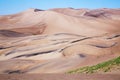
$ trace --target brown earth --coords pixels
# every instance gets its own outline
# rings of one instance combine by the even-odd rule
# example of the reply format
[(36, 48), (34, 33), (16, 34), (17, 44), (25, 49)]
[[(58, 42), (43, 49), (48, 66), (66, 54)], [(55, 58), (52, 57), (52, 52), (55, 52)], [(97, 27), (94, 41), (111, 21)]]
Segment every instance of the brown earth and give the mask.
[(2, 74), (1, 76), (0, 74), (0, 80), (120, 80), (120, 78), (119, 74), (94, 74), (90, 75), (82, 74), (71, 74), (73, 75), (69, 74), (18, 74), (20, 75), (14, 74), (10, 75), (6, 74), (7, 75)]

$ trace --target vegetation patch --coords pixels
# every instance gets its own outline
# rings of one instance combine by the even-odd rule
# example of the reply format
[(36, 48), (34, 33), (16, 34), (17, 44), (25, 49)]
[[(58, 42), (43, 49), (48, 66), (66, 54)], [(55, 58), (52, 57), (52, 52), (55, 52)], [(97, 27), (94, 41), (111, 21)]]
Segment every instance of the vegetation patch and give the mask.
[(99, 71), (106, 72), (110, 71), (111, 70), (116, 67), (120, 67), (120, 56), (116, 58), (102, 63), (100, 63), (96, 65), (83, 67), (84, 68), (79, 68), (75, 70), (72, 70), (66, 73), (94, 73)]

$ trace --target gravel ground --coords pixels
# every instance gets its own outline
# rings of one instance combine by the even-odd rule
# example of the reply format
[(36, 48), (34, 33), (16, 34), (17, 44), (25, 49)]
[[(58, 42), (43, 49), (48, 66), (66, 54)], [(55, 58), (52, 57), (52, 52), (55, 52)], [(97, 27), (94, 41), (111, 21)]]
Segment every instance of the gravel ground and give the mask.
[(0, 80), (120, 80), (120, 74), (93, 74), (89, 75), (83, 74), (19, 74), (21, 75), (15, 74), (10, 75), (2, 74), (0, 76)]

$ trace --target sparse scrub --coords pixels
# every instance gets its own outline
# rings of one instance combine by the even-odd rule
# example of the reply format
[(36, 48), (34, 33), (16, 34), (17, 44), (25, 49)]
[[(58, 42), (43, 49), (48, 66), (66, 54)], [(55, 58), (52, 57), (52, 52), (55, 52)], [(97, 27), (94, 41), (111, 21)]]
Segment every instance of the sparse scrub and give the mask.
[(114, 67), (112, 66), (120, 66), (120, 56), (116, 58), (102, 63), (100, 63), (96, 65), (92, 66), (88, 66), (74, 70), (67, 72), (70, 73), (94, 73), (98, 71), (108, 72), (109, 71)]

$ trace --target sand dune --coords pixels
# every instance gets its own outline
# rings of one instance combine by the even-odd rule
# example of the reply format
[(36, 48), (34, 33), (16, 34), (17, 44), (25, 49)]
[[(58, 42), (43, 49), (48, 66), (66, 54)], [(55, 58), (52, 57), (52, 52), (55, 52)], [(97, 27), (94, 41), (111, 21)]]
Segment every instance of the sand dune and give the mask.
[[(29, 9), (20, 13), (17, 14), (0, 16), (0, 69), (0, 73), (4, 74), (8, 74), (19, 73), (17, 74), (26, 73), (63, 73), (69, 70), (88, 65), (91, 65), (111, 59), (120, 55), (120, 9), (98, 9), (94, 10), (86, 9), (61, 8), (55, 8), (57, 9), (42, 10), (38, 9)], [(89, 59), (89, 63), (87, 62)]]

